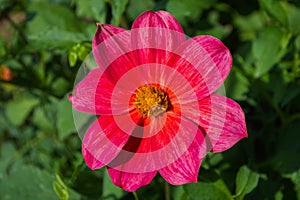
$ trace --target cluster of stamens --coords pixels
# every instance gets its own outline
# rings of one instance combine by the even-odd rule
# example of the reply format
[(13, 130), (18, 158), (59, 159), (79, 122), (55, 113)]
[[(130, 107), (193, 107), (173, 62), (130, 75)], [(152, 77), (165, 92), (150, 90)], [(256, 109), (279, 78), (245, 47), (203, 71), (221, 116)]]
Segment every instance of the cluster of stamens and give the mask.
[(136, 109), (139, 110), (141, 114), (148, 117), (152, 116), (156, 117), (164, 113), (168, 108), (168, 97), (166, 93), (161, 89), (158, 87), (149, 85), (145, 85), (143, 86), (142, 86), (136, 90), (136, 95), (134, 103), (136, 105)]

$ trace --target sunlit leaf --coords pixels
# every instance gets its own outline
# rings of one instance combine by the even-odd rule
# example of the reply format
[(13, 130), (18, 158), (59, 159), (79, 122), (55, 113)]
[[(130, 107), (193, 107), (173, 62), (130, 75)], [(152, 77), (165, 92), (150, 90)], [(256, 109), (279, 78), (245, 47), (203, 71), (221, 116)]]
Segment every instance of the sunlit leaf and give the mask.
[(188, 0), (183, 0), (179, 1), (175, 0), (169, 0), (167, 4), (167, 11), (173, 14), (176, 18), (181, 24), (185, 25), (187, 24), (187, 20), (191, 20), (193, 21), (198, 19), (201, 15), (203, 11), (204, 10), (209, 8), (214, 2), (213, 0), (204, 0), (200, 1)]
[(12, 124), (16, 126), (20, 126), (26, 119), (26, 118), (31, 111), (39, 102), (39, 100), (34, 98), (30, 98), (23, 96), (19, 97), (16, 98), (16, 99), (9, 102), (6, 107), (6, 115), (9, 120)]
[(55, 178), (45, 171), (39, 169), (33, 166), (27, 165), (29, 166), (19, 166), (18, 170), (4, 179), (0, 179), (0, 189), (1, 199), (5, 200), (12, 199), (32, 200), (33, 199), (42, 199), (46, 200), (57, 199), (57, 197), (52, 187), (52, 182)]
[(283, 56), (286, 52), (286, 48), (287, 42), (290, 38), (290, 35), (283, 32), (280, 28), (274, 27), (269, 27), (265, 29), (258, 35), (258, 38), (253, 41), (252, 46), (252, 55), (254, 56), (255, 62), (255, 76), (258, 77), (262, 76), (264, 74), (270, 70)]
[(155, 3), (154, 0), (140, 1), (133, 0), (129, 0), (128, 6), (126, 10), (126, 14), (128, 15), (131, 20), (133, 20), (139, 15), (146, 10), (150, 10), (154, 8)]
[(251, 170), (246, 166), (242, 166), (239, 170), (237, 174), (236, 181), (236, 193), (235, 197), (242, 200), (246, 194), (250, 193), (257, 185), (259, 180), (259, 174)]
[(81, 33), (78, 33), (56, 28), (52, 28), (50, 29), (46, 29), (43, 31), (39, 32), (35, 34), (32, 34), (28, 37), (30, 42), (30, 46), (29, 47), (37, 50), (54, 49), (68, 49), (73, 45), (77, 43), (79, 43), (87, 39), (85, 35)]
[(72, 110), (72, 106), (67, 97), (69, 95), (67, 95), (59, 102), (58, 106), (57, 117), (57, 121), (58, 135), (60, 139), (63, 139), (72, 133), (76, 132), (76, 130), (73, 119)]
[(91, 18), (101, 23), (105, 23), (106, 19), (106, 15), (107, 13), (106, 9), (105, 2), (104, 0), (74, 0), (76, 3), (76, 12), (78, 16), (82, 17), (86, 17)]
[(112, 24), (117, 26), (120, 25), (121, 20), (122, 16), (125, 11), (126, 6), (128, 2), (128, 0), (113, 0), (112, 3), (112, 16), (113, 14), (112, 18), (111, 23)]
[(286, 25), (287, 25), (287, 16), (285, 10), (283, 8), (282, 3), (281, 5), (280, 1), (274, 0), (260, 0), (259, 2), (262, 7), (263, 8), (273, 17), (281, 23), (281, 24)]
[(222, 180), (218, 180), (218, 181), (211, 183), (200, 182), (198, 183), (191, 183), (183, 186), (190, 200), (231, 200), (232, 198), (228, 189)]

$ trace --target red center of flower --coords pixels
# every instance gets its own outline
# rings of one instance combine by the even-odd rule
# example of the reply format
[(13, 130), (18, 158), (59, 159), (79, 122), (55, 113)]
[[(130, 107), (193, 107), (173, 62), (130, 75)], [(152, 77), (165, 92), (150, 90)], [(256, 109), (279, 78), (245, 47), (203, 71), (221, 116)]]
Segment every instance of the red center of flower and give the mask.
[(150, 117), (151, 116), (152, 116), (156, 117), (167, 111), (169, 105), (168, 100), (168, 95), (160, 88), (156, 86), (144, 85), (142, 86), (136, 90), (136, 95), (134, 104), (136, 105), (136, 109), (139, 110), (142, 115)]

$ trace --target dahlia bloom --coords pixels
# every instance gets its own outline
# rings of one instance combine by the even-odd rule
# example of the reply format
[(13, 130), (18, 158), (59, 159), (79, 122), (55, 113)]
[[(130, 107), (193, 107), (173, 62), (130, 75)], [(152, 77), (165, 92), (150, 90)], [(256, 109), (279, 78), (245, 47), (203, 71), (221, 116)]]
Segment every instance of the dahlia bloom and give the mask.
[(134, 22), (131, 31), (107, 24), (99, 24), (92, 45), (96, 67), (89, 68), (89, 64), (85, 64), (85, 70), (90, 69), (85, 77), (75, 85), (71, 101), (74, 109), (81, 112), (90, 114), (96, 118), (84, 132), (82, 144), (82, 153), (87, 165), (92, 169), (96, 169), (106, 166), (113, 183), (127, 191), (133, 191), (145, 185), (149, 184), (158, 172), (168, 182), (175, 185), (196, 182), (201, 161), (209, 151), (216, 152), (221, 152), (231, 147), (241, 139), (247, 136), (244, 114), (239, 105), (231, 99), (214, 93), (223, 83), (231, 68), (232, 60), (230, 52), (221, 41), (211, 36), (198, 36), (189, 39), (185, 36), (182, 28), (172, 15), (164, 11), (155, 12), (147, 11), (139, 16)]

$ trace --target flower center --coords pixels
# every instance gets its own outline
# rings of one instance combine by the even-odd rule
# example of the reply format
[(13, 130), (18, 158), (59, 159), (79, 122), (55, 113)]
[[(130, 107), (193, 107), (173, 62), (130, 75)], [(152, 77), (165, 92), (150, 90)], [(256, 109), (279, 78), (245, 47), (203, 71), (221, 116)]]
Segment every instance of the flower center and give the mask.
[(134, 104), (136, 105), (136, 109), (140, 111), (142, 115), (148, 116), (148, 117), (152, 116), (156, 117), (167, 111), (168, 105), (168, 97), (166, 93), (161, 89), (159, 87), (153, 86), (145, 85), (137, 89), (136, 94), (135, 100)]

